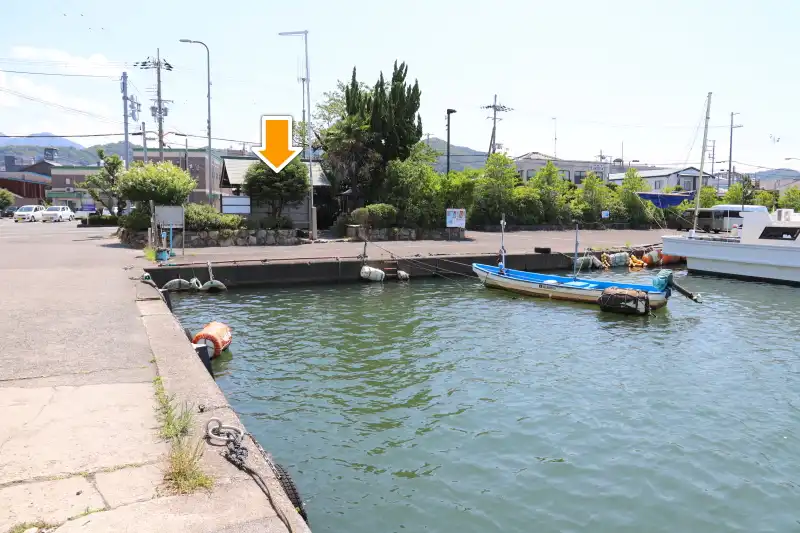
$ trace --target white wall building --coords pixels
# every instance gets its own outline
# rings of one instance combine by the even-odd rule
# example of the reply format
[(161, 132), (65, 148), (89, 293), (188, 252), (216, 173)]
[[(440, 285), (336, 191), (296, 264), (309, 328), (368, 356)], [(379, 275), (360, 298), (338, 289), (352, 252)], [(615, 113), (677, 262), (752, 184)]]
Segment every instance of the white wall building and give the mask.
[(608, 177), (611, 167), (611, 163), (592, 161), (568, 160), (560, 159), (544, 154), (537, 152), (530, 152), (514, 159), (516, 166), (522, 180), (526, 182), (535, 175), (537, 171), (544, 167), (548, 162), (552, 161), (555, 166), (557, 166), (563, 178), (576, 184), (580, 185), (590, 171), (599, 177), (604, 180)]
[[(667, 187), (674, 187), (679, 186), (687, 191), (696, 190), (697, 181), (700, 171), (695, 167), (685, 167), (681, 168), (670, 168), (651, 170), (639, 170), (639, 175), (649, 184), (650, 188), (653, 192), (657, 192), (661, 191)], [(609, 176), (609, 182), (619, 184), (621, 184), (625, 176), (625, 173), (614, 173)], [(704, 172), (703, 186), (707, 185), (713, 177), (710, 173)]]

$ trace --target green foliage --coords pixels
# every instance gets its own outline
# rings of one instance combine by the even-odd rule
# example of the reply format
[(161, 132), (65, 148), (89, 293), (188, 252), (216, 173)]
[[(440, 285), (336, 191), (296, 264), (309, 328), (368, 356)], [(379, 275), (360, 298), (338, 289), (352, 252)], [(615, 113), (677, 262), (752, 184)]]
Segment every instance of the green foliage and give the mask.
[(647, 183), (638, 173), (636, 169), (630, 168), (626, 173), (622, 183), (619, 187), (618, 192), (620, 200), (628, 216), (629, 221), (632, 225), (637, 226), (643, 225), (648, 223), (652, 220), (656, 210), (655, 206), (649, 202), (644, 202), (635, 192), (641, 192), (648, 191), (649, 187)]
[(0, 189), (0, 210), (3, 210), (14, 203), (14, 195), (9, 191), (5, 189)]
[(597, 222), (602, 220), (602, 211), (606, 210), (610, 210), (613, 199), (616, 195), (605, 186), (602, 180), (593, 173), (591, 171), (582, 182), (583, 188), (576, 191), (575, 196), (571, 204), (572, 212), (575, 217), (585, 222)]
[(211, 205), (191, 203), (186, 205), (184, 214), (185, 218), (186, 228), (193, 231), (225, 230), (235, 230), (244, 227), (245, 223), (244, 219), (240, 216), (231, 214), (223, 214)]
[(124, 165), (124, 161), (116, 154), (107, 155), (102, 148), (97, 148), (97, 157), (103, 162), (103, 165), (98, 173), (87, 176), (85, 180), (79, 186), (86, 189), (95, 202), (99, 203), (113, 213), (115, 208), (118, 208), (118, 212), (122, 212), (125, 206), (124, 201), (120, 198), (119, 183), (120, 176), (125, 172)]
[(739, 183), (733, 183), (728, 189), (725, 194), (723, 199), (723, 203), (730, 204), (743, 204), (743, 186)]
[(120, 226), (133, 231), (143, 231), (149, 229), (151, 224), (151, 219), (149, 211), (147, 209), (137, 208), (127, 215), (118, 216), (118, 222)]
[(527, 185), (537, 190), (542, 204), (542, 223), (559, 224), (571, 222), (572, 214), (570, 207), (572, 184), (563, 178), (552, 161), (548, 161), (546, 165), (540, 169), (536, 173), (529, 181)]
[(476, 184), (478, 179), (482, 175), (481, 171), (473, 169), (466, 169), (462, 171), (451, 171), (449, 175), (439, 174), (440, 180), (440, 192), (444, 208), (464, 208), (469, 210), (474, 202)]
[(783, 191), (778, 201), (778, 205), (780, 208), (791, 209), (800, 212), (800, 190), (796, 186), (792, 186)]
[(468, 211), (468, 221), (471, 226), (495, 225), (499, 224), (503, 213), (511, 214), (513, 205), (513, 190), (517, 185), (519, 180), (514, 161), (504, 155), (495, 153), (490, 156), (484, 169), (483, 176), (476, 181), (474, 194), (475, 200), (472, 210)]
[(189, 194), (196, 186), (196, 181), (185, 171), (168, 162), (145, 163), (139, 162), (134, 163), (129, 170), (121, 175), (118, 180), (118, 191), (120, 196), (129, 200), (142, 203), (145, 210), (149, 209), (148, 205), (151, 200), (157, 205), (181, 205), (185, 203)]
[(444, 209), (440, 193), (439, 177), (429, 164), (409, 159), (405, 161), (397, 160), (390, 162), (387, 171), (387, 201), (396, 207), (400, 215), (399, 224), (404, 227), (425, 228), (443, 225)]
[(398, 211), (396, 207), (388, 204), (372, 204), (355, 210), (351, 214), (351, 218), (358, 224), (375, 228), (387, 228), (393, 226), (397, 220)]
[(700, 208), (709, 208), (720, 203), (720, 200), (718, 196), (715, 188), (710, 186), (705, 186), (700, 189)]
[(276, 173), (261, 161), (253, 164), (248, 168), (244, 178), (243, 191), (257, 204), (267, 205), (270, 209), (270, 214), (276, 217), (280, 217), (284, 208), (301, 202), (308, 194), (310, 185), (309, 186), (308, 166), (295, 157), (281, 172)]
[(753, 201), (755, 205), (761, 205), (766, 207), (770, 210), (774, 209), (777, 204), (778, 200), (778, 194), (774, 191), (760, 190), (755, 193)]
[(261, 229), (271, 230), (276, 229), (293, 229), (294, 224), (291, 218), (286, 216), (275, 217), (273, 216), (266, 216), (268, 217), (255, 218), (251, 218), (246, 221), (246, 225), (248, 229), (258, 230)]
[(521, 225), (533, 225), (541, 223), (543, 219), (543, 208), (539, 191), (532, 187), (526, 186), (512, 188), (511, 200), (510, 222)]
[(738, 204), (751, 205), (756, 195), (754, 184), (749, 176), (744, 176), (740, 182), (732, 184), (728, 189), (724, 197), (724, 203), (731, 204)]
[(89, 226), (96, 226), (115, 227), (119, 225), (119, 217), (115, 215), (91, 215), (86, 219), (85, 224)]

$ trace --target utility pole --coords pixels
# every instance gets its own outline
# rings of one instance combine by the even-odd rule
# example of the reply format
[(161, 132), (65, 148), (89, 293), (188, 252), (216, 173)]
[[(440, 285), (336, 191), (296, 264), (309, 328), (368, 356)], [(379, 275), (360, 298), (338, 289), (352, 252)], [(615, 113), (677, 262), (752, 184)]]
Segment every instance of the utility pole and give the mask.
[(128, 119), (129, 115), (128, 108), (128, 93), (127, 80), (128, 82), (127, 72), (122, 72), (122, 83), (121, 87), (122, 93), (124, 121), (124, 145), (125, 155), (124, 159), (126, 171), (130, 166), (130, 155), (129, 132), (129, 126)]
[(497, 114), (499, 112), (505, 112), (512, 111), (513, 109), (497, 103), (497, 96), (495, 93), (494, 97), (493, 104), (481, 107), (484, 109), (493, 109), (493, 116), (491, 117), (493, 124), (489, 150), (487, 154), (487, 160), (490, 155), (496, 152), (496, 122), (503, 119), (498, 119)]
[(446, 176), (449, 176), (450, 168), (450, 133), (451, 115), (457, 110), (448, 108), (446, 112), (447, 114), (447, 135), (446, 158)]
[(716, 182), (716, 187), (718, 193), (719, 185), (719, 181), (716, 177), (714, 173), (715, 171), (715, 145), (716, 141), (715, 140), (711, 140), (712, 147), (711, 154), (711, 159), (712, 167), (711, 174), (714, 178)]
[(738, 113), (731, 112), (730, 137), (729, 153), (728, 168), (728, 188), (729, 190), (731, 185), (732, 169), (732, 152), (733, 132), (734, 128), (739, 128), (743, 125), (738, 125), (734, 126), (734, 115), (740, 114)]
[(168, 109), (164, 104), (173, 102), (170, 100), (164, 100), (162, 97), (161, 72), (162, 69), (169, 71), (173, 70), (172, 65), (165, 60), (160, 59), (160, 49), (157, 49), (157, 56), (155, 60), (149, 57), (144, 61), (134, 63), (134, 66), (145, 69), (156, 69), (157, 77), (156, 97), (153, 101), (157, 104), (151, 107), (151, 114), (158, 124), (159, 157), (162, 162), (164, 159), (163, 155), (164, 145), (163, 120), (168, 113)]
[(557, 119), (558, 118), (554, 117), (552, 118), (554, 125), (554, 150), (553, 157), (557, 159)]
[(702, 186), (702, 181), (704, 173), (704, 168), (706, 149), (708, 141), (708, 126), (710, 118), (710, 111), (712, 94), (710, 91), (707, 96), (707, 105), (705, 121), (704, 134), (702, 144), (703, 148), (701, 152), (701, 158), (698, 181), (695, 187), (695, 209), (693, 227), (691, 236), (694, 237), (697, 227), (700, 204), (700, 190)]

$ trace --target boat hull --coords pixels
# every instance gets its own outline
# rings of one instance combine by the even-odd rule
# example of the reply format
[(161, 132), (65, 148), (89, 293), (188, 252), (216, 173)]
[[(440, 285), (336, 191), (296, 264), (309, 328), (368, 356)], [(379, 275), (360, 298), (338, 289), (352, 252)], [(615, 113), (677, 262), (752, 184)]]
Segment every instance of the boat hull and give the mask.
[(739, 279), (795, 285), (800, 284), (800, 247), (774, 246), (759, 244), (747, 244), (711, 240), (691, 239), (685, 237), (663, 236), (664, 254), (679, 254), (687, 258), (687, 267), (689, 271)]
[[(571, 287), (564, 284), (572, 282), (571, 278), (567, 278), (507, 270), (513, 275), (502, 275), (492, 271), (497, 269), (486, 265), (473, 264), (473, 270), (485, 286), (504, 290), (529, 296), (599, 305), (598, 300), (602, 294), (604, 289), (609, 287), (632, 288), (643, 290), (648, 293), (651, 310), (659, 309), (667, 304), (668, 297), (666, 292), (656, 291), (654, 287), (621, 283), (617, 284), (608, 281), (578, 280), (586, 283), (587, 287)], [(514, 274), (519, 275), (529, 279), (516, 278)]]

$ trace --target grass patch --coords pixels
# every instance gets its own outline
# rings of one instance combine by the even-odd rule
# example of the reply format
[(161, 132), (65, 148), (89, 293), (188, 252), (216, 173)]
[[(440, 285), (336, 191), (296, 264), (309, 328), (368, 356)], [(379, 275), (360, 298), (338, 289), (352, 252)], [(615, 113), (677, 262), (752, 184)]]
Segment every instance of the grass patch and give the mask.
[(143, 249), (144, 257), (148, 260), (152, 262), (156, 262), (156, 250), (150, 247), (147, 247)]
[(162, 438), (169, 440), (188, 435), (193, 421), (193, 415), (191, 407), (185, 404), (179, 408), (175, 405), (174, 399), (166, 394), (161, 377), (160, 376), (153, 379), (157, 404), (157, 411), (159, 419), (161, 423), (160, 434)]
[(87, 507), (82, 513), (69, 519), (69, 520), (73, 520), (87, 516), (96, 513), (105, 511), (105, 508), (93, 508)]
[(201, 489), (210, 489), (213, 484), (213, 480), (201, 470), (199, 464), (204, 452), (204, 445), (201, 439), (195, 445), (191, 445), (186, 438), (178, 438), (173, 441), (169, 456), (168, 466), (164, 478), (169, 488), (176, 493), (183, 494), (191, 493)]
[(27, 530), (31, 528), (39, 528), (39, 530), (43, 530), (54, 529), (58, 527), (57, 525), (51, 524), (41, 521), (34, 522), (21, 523), (14, 526), (7, 533), (23, 533)]

